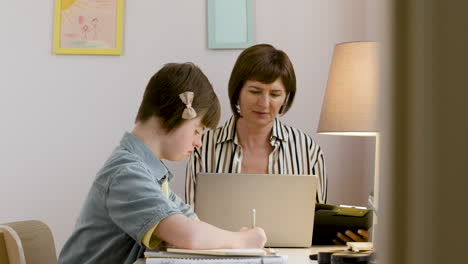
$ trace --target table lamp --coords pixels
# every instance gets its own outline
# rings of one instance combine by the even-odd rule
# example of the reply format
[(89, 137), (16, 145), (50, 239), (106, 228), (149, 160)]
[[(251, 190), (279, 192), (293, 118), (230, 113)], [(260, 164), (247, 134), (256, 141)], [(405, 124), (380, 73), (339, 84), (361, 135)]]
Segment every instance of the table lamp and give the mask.
[[(376, 140), (374, 182), (374, 198), (369, 200), (370, 206), (374, 208), (373, 223), (374, 227), (377, 221), (378, 188), (379, 136), (377, 130), (376, 120), (377, 114), (376, 108), (377, 98), (378, 74), (378, 65), (377, 50), (378, 46), (376, 42), (347, 42), (347, 43), (336, 44), (331, 65), (317, 132), (320, 134), (354, 136), (374, 136)], [(375, 227), (373, 231), (375, 236)]]

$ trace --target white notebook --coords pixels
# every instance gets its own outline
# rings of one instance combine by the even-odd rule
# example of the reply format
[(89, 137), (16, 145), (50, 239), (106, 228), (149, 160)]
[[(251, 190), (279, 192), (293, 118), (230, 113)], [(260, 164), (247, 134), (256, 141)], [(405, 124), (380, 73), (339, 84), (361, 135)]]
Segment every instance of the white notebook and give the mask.
[(276, 256), (276, 252), (272, 249), (268, 248), (260, 249), (224, 249), (196, 250), (184, 249), (168, 248), (164, 251), (146, 251), (144, 254), (146, 258), (157, 257), (184, 257), (191, 256), (195, 257), (218, 256)]
[(220, 249), (198, 250), (181, 249), (171, 248), (167, 248), (167, 252), (178, 253), (199, 254), (203, 255), (238, 256), (261, 256), (276, 255), (275, 251), (272, 249), (267, 248), (251, 249)]
[(271, 249), (224, 249), (202, 250), (193, 250), (168, 248), (167, 251), (145, 251), (146, 264), (168, 264), (191, 263), (216, 264), (228, 263), (249, 264), (287, 264), (287, 256), (278, 255)]
[(275, 256), (273, 257), (233, 257), (211, 258), (153, 258), (149, 258), (145, 259), (145, 264), (188, 264), (192, 263), (199, 264), (223, 264), (227, 263), (232, 264), (287, 264), (287, 256)]

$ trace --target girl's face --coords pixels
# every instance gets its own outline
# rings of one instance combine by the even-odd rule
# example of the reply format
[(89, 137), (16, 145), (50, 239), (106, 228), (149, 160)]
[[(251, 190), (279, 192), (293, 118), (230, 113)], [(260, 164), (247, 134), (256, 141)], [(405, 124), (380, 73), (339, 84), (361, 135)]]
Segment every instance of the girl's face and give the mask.
[(240, 114), (246, 122), (259, 125), (267, 125), (274, 121), (275, 118), (278, 114), (281, 107), (284, 103), (286, 98), (286, 91), (280, 77), (272, 83), (267, 84), (256, 81), (247, 81), (241, 89), (239, 99)]
[(189, 156), (193, 153), (195, 147), (201, 146), (201, 136), (203, 132), (204, 128), (201, 122), (201, 118), (197, 116), (197, 118), (189, 120), (184, 121), (181, 126), (171, 132), (172, 133), (167, 134), (166, 139), (163, 144), (163, 151), (162, 155), (168, 160), (174, 161), (178, 161), (183, 159)]

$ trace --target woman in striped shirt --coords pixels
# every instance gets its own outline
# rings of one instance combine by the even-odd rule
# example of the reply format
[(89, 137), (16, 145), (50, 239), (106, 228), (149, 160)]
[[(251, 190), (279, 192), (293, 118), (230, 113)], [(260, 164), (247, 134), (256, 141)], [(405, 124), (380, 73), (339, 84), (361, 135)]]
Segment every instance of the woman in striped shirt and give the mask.
[(198, 172), (233, 173), (282, 174), (312, 174), (318, 176), (317, 202), (325, 203), (327, 196), (327, 178), (323, 152), (313, 139), (300, 130), (283, 124), (279, 121), (278, 116), (286, 113), (293, 103), (296, 90), (296, 80), (292, 63), (284, 52), (266, 44), (261, 44), (250, 47), (242, 52), (236, 62), (229, 81), (229, 97), (233, 115), (223, 126), (214, 130), (209, 130), (203, 135), (201, 147), (196, 149), (191, 156), (187, 167), (186, 184), (186, 202), (194, 206), (196, 176)]

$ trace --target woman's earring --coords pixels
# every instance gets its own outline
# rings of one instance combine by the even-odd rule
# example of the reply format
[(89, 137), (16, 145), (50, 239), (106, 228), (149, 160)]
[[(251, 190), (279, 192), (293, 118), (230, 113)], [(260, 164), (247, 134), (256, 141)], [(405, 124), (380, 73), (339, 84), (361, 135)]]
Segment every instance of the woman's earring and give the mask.
[(239, 104), (236, 104), (236, 109), (239, 114), (240, 114), (240, 110), (241, 112)]

